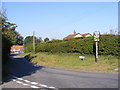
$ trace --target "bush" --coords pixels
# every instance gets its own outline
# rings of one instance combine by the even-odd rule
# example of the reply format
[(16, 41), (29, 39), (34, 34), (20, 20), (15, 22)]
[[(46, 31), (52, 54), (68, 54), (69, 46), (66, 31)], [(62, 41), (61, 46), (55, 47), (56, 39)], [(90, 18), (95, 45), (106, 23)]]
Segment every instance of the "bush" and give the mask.
[(23, 57), (30, 61), (37, 56), (30, 54), (27, 55), (24, 56), (26, 57)]
[(99, 54), (104, 55), (118, 55), (119, 53), (119, 45), (120, 47), (118, 40), (118, 35), (103, 35), (102, 34), (101, 39), (99, 46)]
[[(43, 43), (36, 44), (36, 52), (44, 52), (59, 53), (73, 53), (88, 54), (95, 54), (95, 43), (93, 39), (93, 37), (85, 37), (83, 38), (75, 38), (64, 40), (54, 40), (46, 42), (41, 42)], [(119, 51), (119, 49), (118, 49), (120, 45), (119, 46), (118, 35), (101, 35), (101, 37), (99, 43), (99, 54), (102, 55), (118, 55)], [(28, 49), (24, 51), (30, 52), (34, 51), (33, 50), (31, 45), (29, 45), (25, 48)]]

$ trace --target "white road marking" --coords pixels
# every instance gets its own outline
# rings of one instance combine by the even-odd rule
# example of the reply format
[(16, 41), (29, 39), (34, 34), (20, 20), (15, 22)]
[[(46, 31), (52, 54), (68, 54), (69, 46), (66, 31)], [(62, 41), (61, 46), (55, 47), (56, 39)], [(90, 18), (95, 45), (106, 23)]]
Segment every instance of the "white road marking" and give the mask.
[(19, 80), (24, 80), (21, 78), (19, 78), (15, 76), (12, 77)]
[[(49, 87), (47, 85), (41, 84), (38, 85), (38, 83), (37, 82), (32, 82), (28, 80), (24, 80), (23, 78), (18, 78), (19, 77), (13, 76), (13, 78), (15, 78), (15, 79), (12, 79), (12, 81), (15, 81), (16, 83), (24, 85), (24, 86), (30, 86), (31, 88), (41, 88), (39, 87), (40, 85), (41, 87), (50, 88), (52, 89), (56, 87), (52, 87), (53, 86)], [(23, 81), (26, 82), (26, 83), (20, 82)], [(34, 85), (30, 85), (30, 84), (34, 84)], [(21, 80), (21, 81), (18, 81), (18, 80)], [(38, 86), (35, 86), (35, 85), (38, 85)], [(27, 83), (29, 83), (28, 85)], [(16, 79), (17, 79), (17, 80)]]
[(17, 83), (22, 84), (22, 82), (18, 81), (16, 81)]
[(28, 83), (31, 81), (25, 80), (24, 81)]
[(22, 84), (22, 85), (27, 86), (29, 86), (29, 84), (23, 83)]
[(49, 87), (47, 88), (51, 88), (51, 89), (56, 87)]
[(34, 86), (29, 86), (32, 88), (38, 88), (40, 87)]
[(15, 81), (17, 80), (13, 79), (11, 80)]
[(41, 87), (47, 87), (47, 85), (39, 84)]
[(16, 78), (19, 80), (24, 80), (21, 78)]
[(30, 83), (36, 85), (39, 83), (33, 82)]

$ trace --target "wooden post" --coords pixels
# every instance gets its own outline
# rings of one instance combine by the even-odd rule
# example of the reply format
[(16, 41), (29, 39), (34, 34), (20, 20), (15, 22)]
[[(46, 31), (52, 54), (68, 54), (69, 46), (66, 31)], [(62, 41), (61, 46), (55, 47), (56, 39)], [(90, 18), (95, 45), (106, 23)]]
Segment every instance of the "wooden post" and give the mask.
[(100, 32), (99, 31), (95, 31), (93, 34), (95, 43), (96, 50), (95, 55), (95, 62), (98, 63), (98, 44), (100, 37)]
[(98, 63), (98, 42), (96, 40), (96, 57), (95, 62)]
[(33, 52), (35, 55), (35, 42), (34, 31), (33, 34)]

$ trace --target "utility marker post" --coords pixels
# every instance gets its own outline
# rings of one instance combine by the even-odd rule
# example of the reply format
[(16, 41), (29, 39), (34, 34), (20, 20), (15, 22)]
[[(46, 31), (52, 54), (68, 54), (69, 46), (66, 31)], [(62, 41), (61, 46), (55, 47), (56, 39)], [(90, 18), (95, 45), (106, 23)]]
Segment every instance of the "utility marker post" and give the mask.
[(100, 36), (100, 32), (99, 31), (95, 31), (93, 34), (95, 43), (96, 49), (95, 58), (95, 62), (98, 63), (98, 42), (100, 39), (99, 40)]
[(34, 31), (33, 34), (33, 52), (35, 55), (35, 40)]

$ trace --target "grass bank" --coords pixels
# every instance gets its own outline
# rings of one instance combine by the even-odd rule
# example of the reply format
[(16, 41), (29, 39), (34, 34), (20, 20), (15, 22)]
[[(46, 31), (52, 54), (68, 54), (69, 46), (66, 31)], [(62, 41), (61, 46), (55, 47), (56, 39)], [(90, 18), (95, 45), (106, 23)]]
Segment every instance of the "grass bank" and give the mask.
[(118, 57), (116, 56), (107, 55), (105, 56), (101, 55), (103, 56), (99, 56), (99, 62), (97, 63), (95, 63), (95, 59), (94, 55), (83, 55), (85, 56), (85, 60), (83, 61), (82, 62), (79, 58), (80, 54), (76, 53), (61, 53), (57, 54), (56, 52), (56, 54), (46, 53), (40, 53), (34, 54), (28, 53), (24, 53), (23, 56), (24, 56), (28, 55), (27, 56), (26, 58), (30, 60), (30, 61), (41, 65), (48, 66), (57, 67), (66, 69), (77, 70), (93, 71), (109, 72), (117, 72), (114, 69), (118, 68)]

